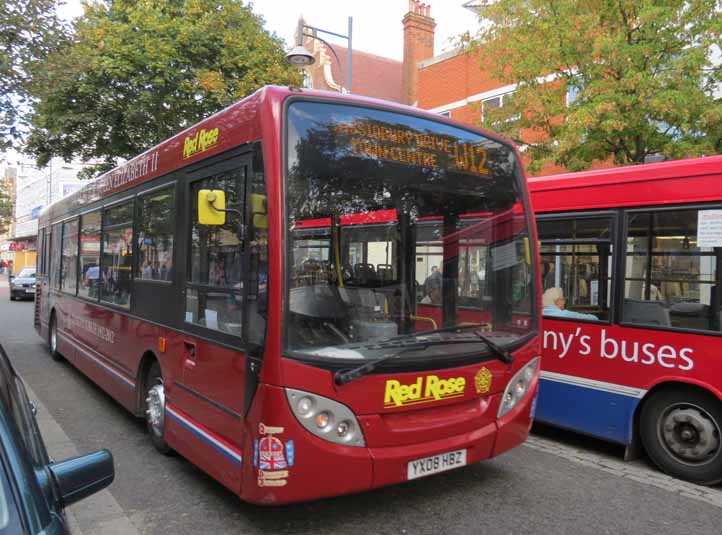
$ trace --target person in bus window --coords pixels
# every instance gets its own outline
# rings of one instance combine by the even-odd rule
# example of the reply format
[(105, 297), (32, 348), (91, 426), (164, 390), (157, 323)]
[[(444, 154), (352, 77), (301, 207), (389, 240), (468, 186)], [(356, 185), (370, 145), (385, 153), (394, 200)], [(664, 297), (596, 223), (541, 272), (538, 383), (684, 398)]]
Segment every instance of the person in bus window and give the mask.
[(544, 316), (560, 317), (574, 319), (597, 320), (596, 315), (577, 312), (566, 309), (566, 298), (561, 288), (557, 287), (553, 287), (546, 290), (542, 297), (543, 308), (542, 312)]
[(437, 305), (442, 303), (442, 280), (440, 274), (439, 276), (427, 281), (426, 287), (428, 292), (426, 296), (421, 300), (421, 304), (433, 304)]
[(172, 262), (172, 258), (168, 257), (160, 268), (160, 279), (168, 281), (173, 279), (174, 273)]
[(438, 266), (434, 265), (431, 269), (431, 273), (424, 282), (424, 295), (429, 296), (432, 289), (436, 283), (435, 281), (438, 281), (438, 286), (441, 287), (441, 273), (439, 270)]
[(152, 277), (152, 264), (149, 260), (145, 262), (145, 266), (142, 273), (142, 278), (145, 279), (151, 279)]

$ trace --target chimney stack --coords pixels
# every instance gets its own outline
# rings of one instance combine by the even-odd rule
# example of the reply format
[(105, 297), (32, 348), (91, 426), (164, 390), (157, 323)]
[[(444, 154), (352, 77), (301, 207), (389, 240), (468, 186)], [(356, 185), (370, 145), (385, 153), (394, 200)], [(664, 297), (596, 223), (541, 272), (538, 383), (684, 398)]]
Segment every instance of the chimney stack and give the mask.
[(402, 20), (404, 29), (404, 49), (402, 73), (403, 102), (412, 105), (417, 103), (417, 93), (418, 75), (417, 62), (434, 57), (434, 31), (436, 24), (430, 13), (430, 5), (421, 3), (417, 0), (409, 0), (409, 11)]

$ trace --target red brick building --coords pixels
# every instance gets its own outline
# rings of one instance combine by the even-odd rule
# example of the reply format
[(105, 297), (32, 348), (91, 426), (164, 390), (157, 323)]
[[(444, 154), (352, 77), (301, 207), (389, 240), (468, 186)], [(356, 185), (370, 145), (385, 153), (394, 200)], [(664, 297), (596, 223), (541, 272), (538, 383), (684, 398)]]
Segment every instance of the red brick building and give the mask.
[[(356, 94), (398, 102), (402, 102), (402, 63), (396, 60), (353, 49), (352, 54), (352, 92)], [(336, 44), (331, 45), (338, 56), (338, 61), (328, 46), (318, 40), (311, 37), (304, 37), (303, 44), (315, 56), (315, 64), (305, 68), (305, 86), (316, 89), (339, 91), (345, 89), (346, 79), (347, 48)]]
[[(434, 41), (436, 22), (431, 16), (431, 7), (416, 0), (409, 0), (408, 11), (402, 19), (404, 42), (402, 62), (354, 50), (353, 55), (353, 93), (400, 102), (437, 112), (476, 127), (481, 124), (485, 108), (503, 106), (505, 98), (517, 88), (515, 84), (505, 84), (493, 79), (482, 67), (478, 54), (468, 53), (461, 48), (434, 56)], [(309, 87), (339, 91), (345, 80), (346, 47), (333, 45), (341, 62), (340, 69), (337, 61), (325, 45), (314, 39), (306, 37), (303, 44), (316, 55), (316, 63), (307, 69), (306, 83)], [(565, 170), (560, 167), (548, 166), (543, 170), (544, 175)], [(470, 12), (469, 17), (475, 16)]]

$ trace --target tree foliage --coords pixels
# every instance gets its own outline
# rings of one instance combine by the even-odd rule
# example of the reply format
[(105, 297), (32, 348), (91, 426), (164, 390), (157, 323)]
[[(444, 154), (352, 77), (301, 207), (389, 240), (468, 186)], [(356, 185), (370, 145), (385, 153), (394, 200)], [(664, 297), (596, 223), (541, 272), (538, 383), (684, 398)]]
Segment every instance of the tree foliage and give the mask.
[(298, 84), (301, 75), (285, 62), (282, 41), (263, 29), (263, 20), (238, 0), (110, 0), (86, 4), (84, 16), (76, 21), (73, 44), (47, 58), (43, 74), (36, 78), (34, 93), (39, 99), (27, 150), (35, 156), (41, 166), (53, 156), (60, 156), (67, 160), (78, 156), (84, 160), (101, 159), (111, 166), (118, 157), (129, 158), (219, 110), (266, 84)]
[[(481, 65), (498, 81), (518, 84), (517, 90), (504, 100), (503, 107), (484, 113), (484, 122), (527, 146), (532, 172), (551, 162), (576, 170), (586, 169), (596, 160), (613, 159), (616, 164), (643, 163), (648, 156), (660, 154), (668, 158), (681, 158), (722, 152), (722, 69), (710, 59), (720, 41), (722, 18), (719, 0), (555, 0), (489, 0), (478, 9), (482, 27), (471, 43), (480, 55)], [(567, 89), (577, 93), (575, 100), (567, 106)]]
[(10, 181), (6, 179), (0, 179), (0, 235), (6, 233), (9, 229), (13, 216), (13, 211), (14, 207), (9, 190), (11, 185)]
[(39, 60), (44, 58), (50, 53), (64, 43), (67, 37), (67, 28), (58, 18), (55, 12), (55, 0), (0, 0), (0, 150), (7, 149), (20, 139), (27, 113), (29, 109), (28, 86), (34, 68)]

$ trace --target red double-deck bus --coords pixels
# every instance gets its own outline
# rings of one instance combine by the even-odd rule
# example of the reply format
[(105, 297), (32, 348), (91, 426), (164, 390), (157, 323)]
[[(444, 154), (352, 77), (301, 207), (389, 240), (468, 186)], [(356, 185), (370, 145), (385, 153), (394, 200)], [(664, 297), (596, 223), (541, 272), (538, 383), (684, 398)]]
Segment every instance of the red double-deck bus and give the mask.
[(677, 477), (702, 484), (722, 482), (722, 166), (722, 157), (716, 156), (529, 179), (540, 239), (543, 277), (543, 367), (537, 419), (625, 445), (628, 457), (634, 456), (640, 443), (659, 468)]
[[(244, 499), (254, 503), (285, 503), (355, 492), (404, 481), (488, 459), (524, 442), (530, 427), (539, 374), (538, 297), (534, 222), (529, 209), (524, 174), (514, 147), (497, 137), (413, 108), (359, 97), (269, 86), (140, 155), (51, 207), (40, 216), (40, 253), (35, 323), (55, 358), (66, 358), (135, 415), (145, 418), (152, 442), (163, 453), (174, 449)], [(463, 281), (469, 264), (462, 253), (472, 245), (486, 264), (475, 266), (475, 285)], [(431, 261), (438, 264), (434, 277), (425, 284)]]

